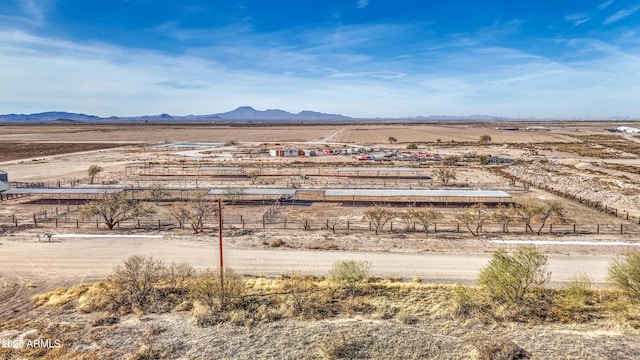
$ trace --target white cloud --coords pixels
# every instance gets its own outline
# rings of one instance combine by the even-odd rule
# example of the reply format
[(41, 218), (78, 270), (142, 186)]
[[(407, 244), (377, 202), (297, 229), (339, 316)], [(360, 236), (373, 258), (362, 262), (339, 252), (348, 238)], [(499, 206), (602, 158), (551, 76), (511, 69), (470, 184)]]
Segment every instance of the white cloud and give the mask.
[(608, 25), (616, 22), (630, 16), (634, 14), (639, 10), (640, 10), (640, 5), (635, 5), (635, 6), (617, 11), (616, 13), (606, 18), (603, 23), (604, 25)]
[(598, 7), (598, 8), (602, 10), (607, 8), (614, 3), (614, 0), (608, 0), (604, 2), (599, 4)]
[(358, 8), (366, 8), (369, 4), (369, 0), (358, 0)]
[[(0, 31), (0, 68), (12, 70), (0, 72), (0, 110), (27, 113), (55, 110), (73, 111), (103, 116), (169, 113), (175, 115), (216, 113), (230, 110), (240, 105), (250, 105), (260, 109), (281, 108), (290, 111), (313, 110), (359, 117), (394, 117), (439, 114), (463, 115), (480, 114), (522, 117), (567, 117), (624, 115), (639, 116), (634, 95), (640, 93), (640, 58), (634, 54), (636, 49), (585, 39), (574, 39), (558, 44), (568, 46), (567, 57), (562, 62), (506, 47), (485, 47), (479, 41), (469, 46), (444, 46), (434, 49), (424, 46), (424, 52), (384, 59), (353, 51), (351, 45), (366, 41), (365, 28), (350, 28), (340, 33), (338, 46), (318, 34), (303, 34), (304, 42), (314, 44), (304, 48), (271, 47), (261, 44), (231, 48), (214, 47), (179, 55), (169, 55), (138, 49), (128, 49), (101, 43), (81, 44), (70, 41), (41, 37), (18, 31)], [(226, 60), (232, 57), (264, 61), (260, 66), (237, 64)], [(222, 51), (224, 64), (214, 55)], [(382, 32), (391, 28), (377, 27)]]

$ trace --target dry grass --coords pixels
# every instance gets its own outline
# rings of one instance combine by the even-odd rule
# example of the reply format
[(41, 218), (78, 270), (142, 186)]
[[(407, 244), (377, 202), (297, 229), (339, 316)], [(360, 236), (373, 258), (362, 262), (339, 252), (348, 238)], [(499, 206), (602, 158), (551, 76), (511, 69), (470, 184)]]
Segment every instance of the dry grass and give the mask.
[[(58, 349), (0, 349), (0, 358), (86, 359), (98, 357), (106, 359), (206, 358), (231, 359), (275, 358), (282, 359), (344, 359), (367, 358), (402, 359), (485, 359), (516, 358), (528, 353), (534, 358), (596, 359), (603, 354), (617, 358), (631, 358), (640, 355), (636, 325), (640, 323), (640, 312), (629, 307), (621, 292), (590, 289), (586, 281), (578, 279), (566, 288), (549, 291), (546, 303), (535, 302), (536, 311), (496, 305), (478, 289), (445, 285), (431, 285), (387, 279), (370, 279), (357, 294), (345, 294), (341, 286), (327, 279), (290, 274), (276, 279), (254, 278), (244, 280), (246, 291), (241, 302), (221, 313), (198, 301), (187, 301), (189, 306), (179, 305), (190, 312), (126, 315), (100, 311), (84, 314), (76, 309), (91, 309), (105, 299), (90, 299), (100, 293), (98, 285), (55, 290), (33, 299), (46, 306), (37, 308), (40, 314), (27, 322), (15, 321), (0, 328), (22, 331), (37, 329), (35, 336), (62, 340), (63, 346)], [(546, 313), (545, 317), (531, 315)], [(582, 346), (590, 346), (587, 352)]]

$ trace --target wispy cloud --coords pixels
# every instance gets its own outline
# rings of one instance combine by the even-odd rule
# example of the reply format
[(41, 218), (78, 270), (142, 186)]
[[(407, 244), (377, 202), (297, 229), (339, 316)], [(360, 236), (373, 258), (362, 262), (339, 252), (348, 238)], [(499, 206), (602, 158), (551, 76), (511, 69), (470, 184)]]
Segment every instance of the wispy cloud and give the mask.
[(598, 7), (598, 8), (602, 10), (607, 8), (614, 3), (614, 0), (608, 0), (604, 2), (599, 4)]
[(369, 4), (369, 0), (358, 0), (358, 8), (366, 8)]
[(575, 13), (565, 16), (565, 20), (573, 23), (572, 29), (578, 26), (587, 22), (591, 19), (588, 15), (587, 13), (582, 12), (580, 13)]
[(614, 14), (608, 17), (604, 20), (603, 24), (606, 25), (612, 24), (618, 21), (630, 16), (634, 14), (639, 10), (640, 10), (640, 4), (639, 4), (632, 7), (626, 8), (618, 11)]
[(16, 1), (14, 13), (9, 15), (5, 14), (0, 14), (0, 19), (4, 19), (6, 23), (26, 24), (30, 26), (41, 27), (46, 25), (46, 18), (45, 9), (51, 1), (49, 1), (23, 0), (25, 1)]

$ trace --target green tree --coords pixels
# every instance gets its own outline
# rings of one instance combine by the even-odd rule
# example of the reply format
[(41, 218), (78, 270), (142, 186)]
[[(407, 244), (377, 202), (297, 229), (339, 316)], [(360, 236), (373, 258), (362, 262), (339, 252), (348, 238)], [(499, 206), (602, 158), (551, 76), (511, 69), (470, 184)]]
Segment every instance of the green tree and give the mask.
[(550, 273), (546, 272), (547, 257), (541, 253), (533, 246), (520, 246), (515, 253), (511, 255), (501, 250), (493, 253), (492, 257), (488, 265), (482, 269), (479, 275), (478, 280), (479, 285), (495, 298), (510, 304), (517, 305), (521, 304), (527, 294), (534, 288), (543, 288), (548, 282)]
[(131, 199), (127, 199), (125, 192), (120, 192), (113, 194), (104, 196), (103, 198), (90, 201), (80, 207), (80, 216), (83, 218), (89, 218), (93, 216), (97, 216), (102, 218), (106, 226), (111, 230), (121, 222), (151, 215), (155, 213), (155, 209), (139, 201)]
[(388, 139), (389, 143), (393, 144), (397, 142), (398, 141), (395, 137), (391, 136), (389, 136)]

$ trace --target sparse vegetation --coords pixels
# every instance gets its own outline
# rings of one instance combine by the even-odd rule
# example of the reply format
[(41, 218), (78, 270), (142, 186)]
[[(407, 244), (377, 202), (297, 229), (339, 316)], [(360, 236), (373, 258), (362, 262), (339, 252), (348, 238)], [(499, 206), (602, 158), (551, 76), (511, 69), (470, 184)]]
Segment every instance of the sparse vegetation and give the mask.
[(393, 144), (397, 142), (398, 141), (395, 137), (391, 136), (389, 136), (388, 139), (389, 143)]
[(418, 149), (418, 147), (416, 143), (414, 142), (410, 142), (412, 143), (407, 144), (406, 149), (411, 150)]
[(483, 144), (486, 144), (492, 141), (492, 139), (490, 135), (484, 134), (486, 135), (481, 135), (479, 139), (479, 142)]

